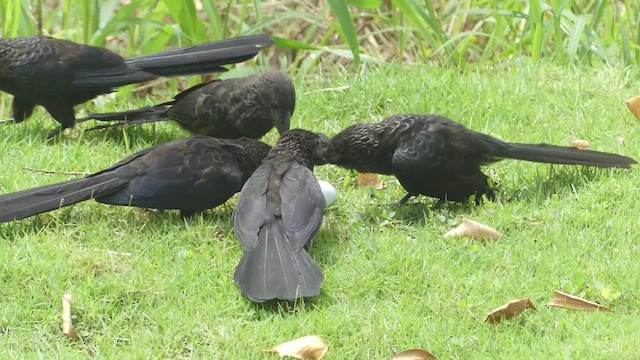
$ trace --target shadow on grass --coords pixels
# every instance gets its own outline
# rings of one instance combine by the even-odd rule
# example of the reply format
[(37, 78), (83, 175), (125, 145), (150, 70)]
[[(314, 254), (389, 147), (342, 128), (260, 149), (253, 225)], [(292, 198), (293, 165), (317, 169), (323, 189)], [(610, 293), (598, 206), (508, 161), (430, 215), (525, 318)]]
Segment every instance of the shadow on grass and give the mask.
[(548, 173), (544, 173), (536, 172), (530, 180), (523, 184), (513, 184), (510, 186), (513, 190), (502, 192), (500, 197), (502, 202), (506, 203), (514, 201), (529, 202), (536, 204), (542, 203), (553, 195), (573, 192), (589, 183), (596, 182), (603, 172), (617, 172), (622, 170), (617, 170), (601, 169), (593, 167), (577, 166), (551, 166)]
[[(71, 224), (90, 224), (94, 222), (108, 222), (112, 230), (140, 229), (144, 228), (157, 234), (170, 235), (176, 231), (176, 226), (193, 226), (201, 223), (205, 226), (215, 225), (233, 231), (232, 215), (234, 204), (223, 204), (214, 209), (205, 210), (186, 218), (182, 216), (178, 210), (160, 210), (101, 204), (90, 199), (82, 203), (89, 206), (78, 206), (79, 204), (36, 215), (4, 224), (0, 224), (0, 238), (9, 241), (26, 236), (33, 236), (46, 231), (56, 231), (56, 228), (67, 226)], [(95, 212), (100, 212), (96, 216)]]
[[(312, 298), (302, 298), (295, 301), (279, 300), (271, 300), (261, 303), (254, 303), (242, 295), (241, 296), (243, 301), (254, 310), (252, 316), (254, 320), (269, 320), (274, 314), (293, 315), (303, 312), (310, 311), (319, 306), (319, 302), (325, 302), (326, 300), (321, 287), (321, 293), (319, 296)], [(325, 306), (326, 304), (321, 305)]]
[(88, 140), (108, 141), (125, 146), (128, 143), (141, 140), (146, 143), (157, 144), (177, 140), (188, 137), (189, 134), (180, 130), (175, 126), (171, 125), (171, 127), (158, 124), (146, 124), (135, 126), (125, 126), (103, 129), (89, 130), (93, 127), (101, 124), (97, 122), (86, 127), (82, 133), (82, 137)]
[[(596, 181), (605, 172), (615, 172), (623, 170), (611, 170), (580, 166), (552, 166), (548, 172), (537, 172), (523, 184), (510, 184), (506, 186), (496, 185), (496, 197), (494, 201), (499, 203), (524, 202), (535, 204), (542, 204), (554, 194), (567, 194), (589, 183)], [(438, 200), (424, 196), (412, 197), (405, 205), (389, 204), (375, 204), (364, 209), (364, 211), (357, 214), (357, 221), (384, 226), (394, 222), (408, 225), (423, 226), (429, 223), (429, 219), (436, 215), (448, 218), (454, 218), (459, 215), (468, 214), (488, 200), (484, 199), (478, 206), (472, 202), (457, 203), (451, 202), (438, 204)]]

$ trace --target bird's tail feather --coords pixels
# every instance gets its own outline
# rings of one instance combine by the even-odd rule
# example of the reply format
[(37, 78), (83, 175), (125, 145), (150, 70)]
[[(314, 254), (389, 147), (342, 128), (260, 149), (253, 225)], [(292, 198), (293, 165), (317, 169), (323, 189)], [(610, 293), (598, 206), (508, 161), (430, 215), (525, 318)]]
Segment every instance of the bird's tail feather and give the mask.
[(221, 66), (245, 61), (252, 58), (263, 48), (272, 44), (272, 39), (268, 34), (242, 36), (204, 44), (169, 50), (153, 54), (130, 58), (125, 61), (130, 64), (134, 65), (146, 72), (161, 76), (172, 76), (202, 74), (221, 71), (226, 71)]
[(126, 182), (120, 179), (112, 172), (109, 172), (83, 178), (21, 191), (0, 196), (0, 222), (7, 222), (54, 210), (93, 198), (104, 196), (120, 189)]
[(544, 144), (529, 144), (509, 143), (496, 156), (507, 158), (537, 162), (557, 164), (594, 166), (605, 168), (629, 168), (638, 162), (630, 157), (621, 155), (589, 150), (581, 150), (571, 147), (566, 147)]
[(169, 102), (158, 105), (140, 108), (140, 109), (119, 112), (97, 113), (90, 113), (85, 117), (76, 120), (76, 124), (90, 120), (94, 120), (106, 122), (115, 121), (119, 122), (110, 126), (132, 125), (156, 122), (169, 120), (167, 113), (167, 111), (172, 102)]
[(320, 295), (320, 285), (324, 279), (324, 275), (318, 266), (304, 249), (292, 250), (281, 227), (270, 226), (261, 229), (258, 235), (258, 244), (252, 251), (245, 251), (240, 262), (235, 271), (234, 278), (239, 285), (241, 292), (254, 302), (262, 302), (275, 299), (292, 301), (299, 298)]

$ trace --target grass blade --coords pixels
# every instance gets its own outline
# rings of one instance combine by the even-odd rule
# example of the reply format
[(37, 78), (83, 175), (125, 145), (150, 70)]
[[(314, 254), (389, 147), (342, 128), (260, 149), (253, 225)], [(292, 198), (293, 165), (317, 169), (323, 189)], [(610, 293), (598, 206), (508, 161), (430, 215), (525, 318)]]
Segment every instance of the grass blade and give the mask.
[(360, 65), (360, 52), (355, 30), (349, 10), (345, 1), (343, 0), (328, 0), (328, 2), (338, 20), (340, 26), (341, 34), (348, 44), (353, 56), (356, 65)]
[(584, 33), (586, 22), (586, 16), (576, 16), (574, 24), (569, 34), (569, 41), (567, 47), (567, 54), (569, 59), (574, 60), (576, 56), (577, 50)]

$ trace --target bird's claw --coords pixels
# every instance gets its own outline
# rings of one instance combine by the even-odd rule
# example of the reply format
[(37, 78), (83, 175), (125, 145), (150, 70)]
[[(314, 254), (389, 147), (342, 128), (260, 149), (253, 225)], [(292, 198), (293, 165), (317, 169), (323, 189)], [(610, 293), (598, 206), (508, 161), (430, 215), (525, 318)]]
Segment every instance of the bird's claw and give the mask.
[(397, 207), (398, 206), (401, 206), (405, 204), (410, 198), (414, 196), (413, 194), (409, 193), (407, 193), (403, 198), (396, 202)]
[(62, 127), (59, 127), (49, 132), (46, 138), (48, 140), (50, 140), (55, 137), (59, 135), (62, 131)]

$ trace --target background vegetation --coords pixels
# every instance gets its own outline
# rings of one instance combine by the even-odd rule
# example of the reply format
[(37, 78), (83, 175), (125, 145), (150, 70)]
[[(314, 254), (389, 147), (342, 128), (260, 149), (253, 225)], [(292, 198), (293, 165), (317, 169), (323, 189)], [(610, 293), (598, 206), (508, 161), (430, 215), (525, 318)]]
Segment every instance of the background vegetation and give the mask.
[(75, 1), (47, 0), (0, 0), (2, 37), (10, 37), (32, 35), (41, 33), (99, 46), (108, 46), (126, 55), (146, 54), (174, 46), (203, 42), (241, 34), (267, 32), (279, 37), (278, 45), (289, 50), (272, 52), (270, 56), (273, 61), (290, 68), (311, 68), (322, 54), (333, 60), (338, 57), (407, 63), (421, 63), (431, 61), (463, 68), (472, 63), (506, 63), (529, 58), (534, 62), (545, 56), (560, 64), (586, 64), (639, 65), (640, 58), (640, 9), (637, 0), (530, 1), (514, 0), (465, 0), (451, 1), (395, 0), (347, 0), (311, 1), (289, 0), (278, 1), (126, 0), (97, 0)]

